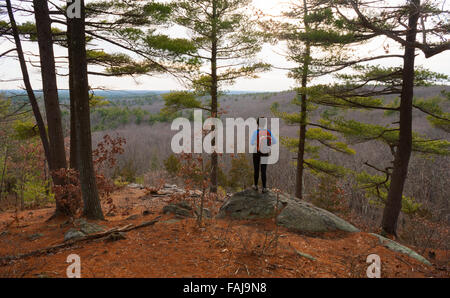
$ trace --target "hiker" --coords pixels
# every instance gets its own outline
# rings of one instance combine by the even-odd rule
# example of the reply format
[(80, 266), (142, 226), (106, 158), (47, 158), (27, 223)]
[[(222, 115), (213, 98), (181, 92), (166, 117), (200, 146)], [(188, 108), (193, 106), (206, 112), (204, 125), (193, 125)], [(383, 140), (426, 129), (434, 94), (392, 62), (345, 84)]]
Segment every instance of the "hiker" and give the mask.
[(266, 129), (259, 129), (259, 127), (267, 127), (267, 119), (263, 117), (258, 117), (257, 121), (258, 129), (254, 131), (251, 139), (251, 145), (256, 145), (256, 153), (253, 153), (254, 177), (254, 185), (251, 187), (256, 191), (258, 191), (259, 169), (261, 167), (261, 175), (263, 188), (262, 191), (264, 193), (268, 192), (266, 183), (267, 175), (266, 177), (267, 164), (261, 162), (261, 157), (268, 157), (270, 154), (270, 147), (272, 144), (276, 144), (276, 138), (272, 134), (270, 130)]

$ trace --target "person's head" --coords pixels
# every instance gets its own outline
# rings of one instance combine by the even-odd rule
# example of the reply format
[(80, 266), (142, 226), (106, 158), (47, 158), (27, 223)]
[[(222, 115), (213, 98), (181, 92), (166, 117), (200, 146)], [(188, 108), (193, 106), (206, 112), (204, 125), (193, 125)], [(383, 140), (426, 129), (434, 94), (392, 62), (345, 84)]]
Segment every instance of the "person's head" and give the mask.
[(266, 127), (267, 125), (267, 121), (266, 117), (262, 116), (261, 116), (257, 118), (257, 123), (258, 127)]

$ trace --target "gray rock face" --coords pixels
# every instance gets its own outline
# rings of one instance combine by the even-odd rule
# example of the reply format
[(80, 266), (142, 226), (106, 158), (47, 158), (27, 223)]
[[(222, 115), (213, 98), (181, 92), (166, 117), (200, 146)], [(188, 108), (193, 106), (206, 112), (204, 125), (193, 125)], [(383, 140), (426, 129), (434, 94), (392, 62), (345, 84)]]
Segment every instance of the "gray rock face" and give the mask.
[(277, 209), (279, 214), (277, 218), (278, 224), (296, 231), (303, 232), (324, 232), (335, 231), (358, 232), (359, 230), (349, 223), (328, 211), (319, 208), (307, 202), (289, 196), (285, 194), (279, 194), (278, 208), (275, 208), (277, 200), (277, 195), (272, 192), (262, 194), (251, 189), (248, 189), (233, 195), (225, 202), (218, 213), (217, 218), (248, 219), (260, 219), (273, 217)]
[(129, 183), (131, 184), (126, 185), (130, 188), (142, 189), (145, 187), (141, 184), (133, 183)]
[(64, 241), (81, 238), (90, 234), (100, 233), (101, 232), (105, 231), (106, 227), (99, 225), (95, 223), (91, 223), (82, 218), (74, 220), (74, 224), (76, 228), (72, 228), (65, 233), (64, 237)]
[(78, 239), (83, 237), (87, 235), (78, 230), (72, 228), (65, 233), (64, 237), (64, 241), (70, 241), (68, 240)]
[(81, 218), (82, 219), (77, 219), (75, 222), (75, 224), (79, 225), (79, 229), (82, 233), (87, 234), (92, 234), (101, 232), (105, 231), (105, 228), (102, 226), (95, 223), (91, 223), (86, 221), (85, 219)]
[[(209, 218), (213, 217), (211, 215), (211, 211), (207, 208), (203, 208), (202, 217), (205, 218)], [(196, 217), (200, 217), (200, 212), (201, 208), (199, 207), (198, 206), (194, 212)]]
[(390, 239), (384, 237), (380, 235), (373, 233), (371, 233), (371, 235), (376, 236), (379, 240), (382, 245), (389, 249), (393, 251), (402, 253), (407, 255), (427, 265), (432, 265), (429, 261), (422, 256), (417, 253), (409, 248), (398, 243)]
[(178, 217), (183, 217), (181, 218), (189, 217), (193, 217), (192, 213), (192, 209), (190, 205), (186, 202), (183, 201), (175, 204), (170, 204), (163, 207), (163, 213), (165, 214), (170, 213), (174, 214)]
[(44, 236), (44, 235), (40, 233), (37, 233), (35, 234), (30, 235), (26, 238), (30, 241), (33, 241), (40, 238)]
[[(200, 213), (200, 207), (191, 208), (193, 207), (186, 201), (181, 201), (179, 202), (174, 204), (170, 204), (163, 207), (163, 210), (162, 210), (164, 214), (170, 213), (176, 215), (176, 217), (181, 218), (186, 218), (199, 217)], [(203, 208), (202, 218), (211, 218), (211, 213), (209, 209), (205, 208)]]

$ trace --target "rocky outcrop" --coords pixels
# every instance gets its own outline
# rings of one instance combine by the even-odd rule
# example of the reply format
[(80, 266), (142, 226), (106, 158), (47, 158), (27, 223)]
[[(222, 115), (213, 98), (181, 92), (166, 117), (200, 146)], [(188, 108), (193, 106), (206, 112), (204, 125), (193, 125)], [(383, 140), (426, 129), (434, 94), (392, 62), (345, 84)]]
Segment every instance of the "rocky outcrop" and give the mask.
[(332, 213), (317, 207), (309, 203), (290, 196), (286, 194), (280, 193), (278, 199), (278, 207), (277, 204), (277, 194), (273, 192), (261, 193), (248, 189), (233, 195), (223, 204), (217, 216), (219, 218), (246, 219), (260, 219), (274, 217), (277, 212), (277, 223), (281, 226), (300, 232), (326, 232), (335, 231), (358, 232), (357, 228)]
[[(177, 218), (199, 217), (201, 208), (200, 207), (192, 208), (189, 202), (185, 201), (180, 201), (180, 202), (173, 204), (171, 204), (164, 206), (162, 212), (165, 214), (169, 214), (167, 213), (174, 214)], [(203, 211), (202, 216), (206, 218), (210, 218), (211, 217), (211, 213), (209, 209), (203, 207)]]
[(65, 233), (64, 237), (64, 241), (66, 241), (78, 239), (86, 236), (87, 235), (77, 229), (71, 228)]
[(82, 218), (81, 218), (74, 221), (74, 226), (75, 224), (76, 228), (72, 228), (67, 231), (64, 236), (64, 241), (73, 240), (81, 238), (91, 234), (99, 233), (105, 231), (105, 227), (102, 226), (95, 223), (90, 223), (84, 219)]
[(169, 214), (167, 213), (173, 214), (180, 218), (193, 217), (192, 207), (186, 202), (182, 201), (175, 204), (171, 204), (164, 206), (162, 210), (164, 214)]
[(407, 255), (427, 265), (431, 265), (431, 263), (426, 259), (425, 258), (409, 248), (400, 244), (399, 243), (387, 238), (377, 234), (373, 233), (371, 233), (371, 234), (379, 239), (380, 243), (381, 244), (387, 248), (393, 251), (402, 253)]

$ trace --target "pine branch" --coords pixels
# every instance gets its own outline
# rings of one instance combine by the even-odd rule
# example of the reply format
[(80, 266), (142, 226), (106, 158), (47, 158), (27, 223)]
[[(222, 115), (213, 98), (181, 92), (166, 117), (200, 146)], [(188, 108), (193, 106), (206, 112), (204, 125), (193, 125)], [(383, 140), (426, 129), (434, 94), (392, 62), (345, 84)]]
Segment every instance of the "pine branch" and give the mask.
[(413, 104), (412, 106), (417, 109), (424, 113), (433, 117), (441, 120), (450, 122), (450, 119), (438, 116), (439, 115), (434, 114), (419, 106)]
[[(384, 35), (398, 42), (404, 46), (413, 46), (421, 50), (424, 54), (427, 59), (442, 52), (450, 49), (450, 42), (448, 41), (439, 45), (433, 47), (425, 43), (420, 43), (416, 41), (411, 43), (400, 37), (392, 31), (383, 29), (375, 25), (366, 18), (359, 8), (357, 1), (349, 0), (350, 4), (356, 13), (363, 26), (381, 35)], [(347, 19), (349, 21), (354, 24), (355, 23)]]

